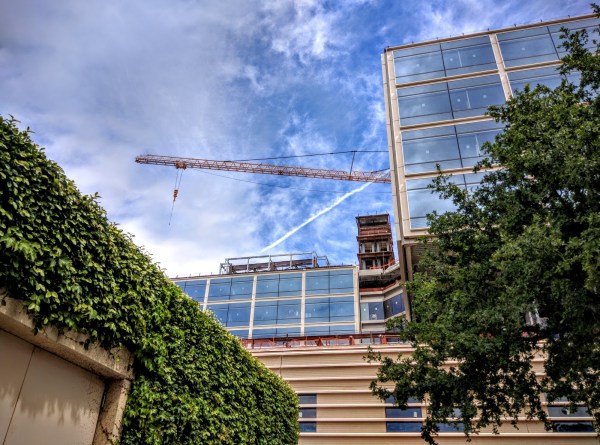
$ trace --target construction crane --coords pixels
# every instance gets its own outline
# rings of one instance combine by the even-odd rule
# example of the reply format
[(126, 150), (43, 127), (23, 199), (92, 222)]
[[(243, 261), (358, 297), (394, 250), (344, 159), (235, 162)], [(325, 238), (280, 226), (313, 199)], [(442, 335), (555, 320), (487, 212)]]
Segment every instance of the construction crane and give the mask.
[(142, 164), (148, 164), (168, 166), (172, 166), (178, 169), (184, 169), (191, 168), (198, 169), (242, 172), (273, 175), (292, 176), (351, 181), (364, 182), (387, 183), (391, 183), (389, 173), (378, 172), (350, 171), (303, 167), (255, 163), (240, 161), (206, 160), (208, 159), (188, 158), (147, 154), (136, 157), (135, 162)]

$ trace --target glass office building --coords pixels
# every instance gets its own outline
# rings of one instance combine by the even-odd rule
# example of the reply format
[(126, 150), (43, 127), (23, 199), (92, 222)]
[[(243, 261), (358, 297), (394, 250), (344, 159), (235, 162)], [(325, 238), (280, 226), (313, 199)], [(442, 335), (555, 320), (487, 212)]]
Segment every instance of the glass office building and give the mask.
[[(482, 145), (502, 131), (502, 125), (485, 116), (488, 106), (504, 104), (516, 91), (522, 91), (527, 84), (533, 86), (540, 84), (553, 88), (559, 85), (562, 79), (557, 69), (565, 52), (561, 45), (560, 35), (562, 26), (572, 30), (587, 29), (591, 36), (597, 37), (591, 30), (599, 25), (598, 17), (584, 16), (445, 39), (387, 48), (382, 56), (385, 98), (396, 232), (399, 256), (406, 260), (410, 278), (412, 266), (414, 239), (426, 233), (427, 225), (426, 215), (434, 210), (440, 213), (454, 209), (451, 202), (437, 198), (427, 187), (433, 177), (437, 176), (437, 167), (453, 175), (452, 180), (465, 189), (475, 188), (483, 175), (472, 173), (472, 167), (482, 159)], [(577, 75), (573, 74), (570, 80), (576, 80)]]
[(352, 334), (360, 332), (358, 294), (358, 275), (356, 266), (346, 267), (320, 267), (308, 270), (282, 270), (271, 272), (252, 272), (173, 280), (183, 291), (200, 304), (201, 308), (212, 311), (220, 322), (233, 334), (241, 338), (293, 337), (299, 336)]

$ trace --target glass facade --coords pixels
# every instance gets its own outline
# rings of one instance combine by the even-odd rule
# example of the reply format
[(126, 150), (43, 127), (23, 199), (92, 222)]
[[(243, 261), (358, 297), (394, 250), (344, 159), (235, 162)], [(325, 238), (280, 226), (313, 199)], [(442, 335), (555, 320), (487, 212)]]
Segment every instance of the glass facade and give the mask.
[(468, 73), (472, 73), (494, 69), (496, 65), (490, 40), (488, 36), (484, 36), (437, 44), (427, 45), (394, 51), (394, 59), (396, 79), (396, 83), (400, 84)]
[(398, 89), (398, 104), (400, 112), (400, 124), (404, 126), (450, 120), (475, 116), (483, 116), (490, 105), (502, 105), (506, 101), (499, 76), (496, 74), (448, 82), (443, 82)]
[(241, 274), (237, 276), (219, 276), (194, 280), (179, 280), (175, 283), (193, 299), (201, 304), (202, 309), (211, 310), (222, 325), (241, 338), (260, 338), (311, 335), (332, 335), (353, 334), (357, 332), (356, 308), (357, 292), (355, 288), (355, 267), (327, 268), (304, 271), (281, 271), (277, 273), (269, 273)]
[[(449, 211), (453, 211), (456, 208), (453, 202), (449, 200), (442, 199), (430, 189), (427, 187), (431, 184), (432, 178), (425, 178), (423, 179), (414, 179), (406, 181), (409, 209), (411, 217), (410, 222), (411, 228), (423, 228), (427, 227), (427, 222), (426, 215), (435, 211), (439, 214)], [(472, 190), (477, 187), (484, 175), (484, 173), (453, 174), (448, 181), (468, 190)]]
[[(454, 210), (454, 205), (433, 195), (424, 187), (419, 186), (418, 180), (436, 174), (438, 170), (468, 173), (484, 156), (482, 146), (487, 142), (493, 142), (504, 126), (485, 116), (489, 106), (504, 104), (509, 98), (529, 85), (534, 89), (538, 84), (554, 89), (565, 78), (558, 71), (561, 57), (565, 55), (560, 38), (561, 28), (565, 27), (573, 31), (586, 29), (591, 40), (598, 37), (592, 30), (600, 24), (599, 18), (587, 18), (546, 25), (533, 26), (499, 32), (490, 32), (486, 35), (409, 46), (386, 52), (384, 58), (387, 71), (386, 83), (388, 102), (391, 111), (387, 119), (394, 132), (391, 142), (394, 147), (398, 188), (397, 212), (402, 216), (403, 233), (397, 237), (419, 236), (421, 232), (410, 232), (427, 228), (426, 214), (436, 211), (440, 213)], [(379, 317), (375, 307), (361, 307), (362, 316)], [(567, 80), (578, 83), (578, 74), (573, 72)], [(464, 183), (465, 187), (470, 188), (472, 184)], [(590, 40), (588, 47), (594, 46)], [(401, 198), (406, 192), (406, 199)]]
[(486, 142), (493, 142), (496, 135), (502, 131), (504, 125), (488, 120), (469, 124), (453, 125), (408, 131), (402, 132), (402, 140), (405, 174), (413, 174), (431, 172), (436, 172), (438, 167), (442, 170), (458, 169), (472, 167), (483, 158), (482, 146)]

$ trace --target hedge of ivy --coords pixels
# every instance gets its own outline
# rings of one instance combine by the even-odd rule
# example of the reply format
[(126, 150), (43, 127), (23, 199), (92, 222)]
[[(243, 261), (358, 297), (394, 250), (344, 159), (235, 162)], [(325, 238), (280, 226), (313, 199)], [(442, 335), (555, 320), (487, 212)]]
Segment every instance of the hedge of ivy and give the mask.
[(26, 131), (19, 131), (14, 120), (0, 117), (0, 284), (12, 297), (21, 299), (35, 322), (36, 330), (48, 324), (81, 332), (107, 348), (125, 346), (133, 353), (135, 378), (125, 412), (121, 444), (292, 444), (298, 441), (298, 404), (296, 396), (289, 386), (255, 359), (211, 317), (200, 311), (198, 306), (169, 281), (149, 257), (113, 224), (109, 223), (95, 196), (82, 196), (56, 163), (48, 160)]

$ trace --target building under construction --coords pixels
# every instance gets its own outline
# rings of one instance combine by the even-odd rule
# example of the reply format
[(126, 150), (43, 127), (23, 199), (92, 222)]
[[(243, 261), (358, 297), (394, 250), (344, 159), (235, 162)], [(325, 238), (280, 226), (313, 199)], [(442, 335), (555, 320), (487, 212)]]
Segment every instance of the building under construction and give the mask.
[[(590, 29), (599, 23), (596, 17), (585, 16), (386, 48), (382, 60), (390, 165), (390, 176), (367, 172), (311, 171), (316, 169), (292, 168), (288, 173), (283, 167), (231, 164), (212, 166), (211, 162), (176, 164), (182, 160), (145, 158), (137, 161), (186, 168), (214, 168), (267, 173), (362, 181), (391, 182), (397, 252), (395, 258), (389, 215), (357, 216), (358, 266), (331, 266), (326, 259), (315, 254), (290, 254), (268, 257), (229, 258), (221, 266), (220, 275), (180, 278), (173, 280), (205, 309), (211, 310), (228, 330), (239, 337), (252, 354), (296, 389), (300, 402), (300, 444), (422, 444), (420, 434), (427, 408), (426, 401), (414, 400), (402, 409), (373, 397), (369, 388), (379, 366), (363, 360), (369, 348), (388, 357), (409, 356), (413, 349), (386, 330), (385, 321), (396, 316), (412, 317), (404, 285), (412, 277), (424, 248), (416, 240), (427, 233), (427, 213), (451, 210), (453, 204), (433, 196), (427, 187), (440, 171), (451, 173), (457, 186), (469, 189), (476, 187), (481, 177), (471, 171), (482, 155), (480, 146), (502, 130), (502, 126), (485, 115), (488, 105), (501, 105), (526, 84), (554, 86), (562, 80), (557, 70), (563, 53), (558, 35), (562, 26), (573, 30)], [(518, 417), (518, 430), (509, 421), (496, 432), (485, 429), (471, 439), (476, 443), (543, 443), (547, 445), (599, 443), (589, 413), (582, 406), (573, 411), (565, 410), (566, 402), (544, 403), (552, 429), (547, 431), (542, 421)], [(461, 424), (439, 424), (439, 444), (465, 443)], [(542, 376), (544, 362), (539, 356), (533, 363), (535, 372)]]

